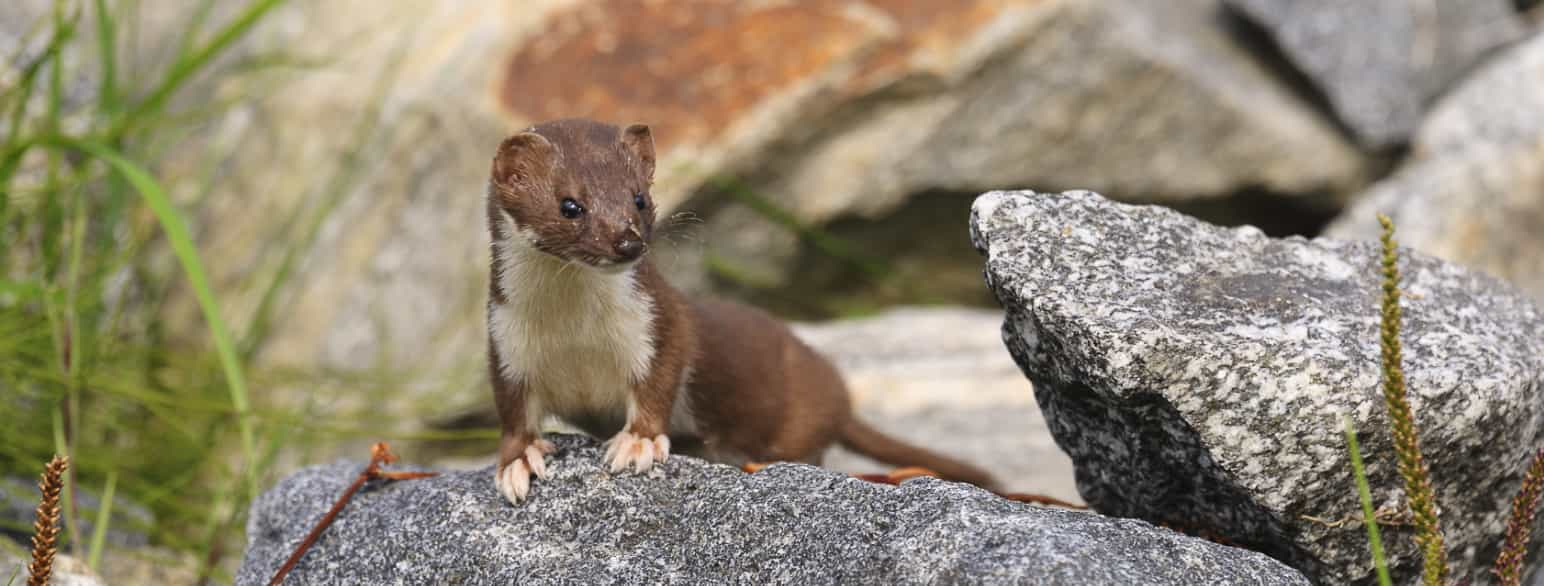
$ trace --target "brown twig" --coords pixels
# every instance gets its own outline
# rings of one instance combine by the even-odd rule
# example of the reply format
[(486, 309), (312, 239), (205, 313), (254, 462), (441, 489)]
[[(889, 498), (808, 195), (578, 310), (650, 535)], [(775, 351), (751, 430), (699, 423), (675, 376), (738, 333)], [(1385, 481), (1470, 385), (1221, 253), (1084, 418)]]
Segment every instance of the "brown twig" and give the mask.
[[(1374, 521), (1381, 526), (1408, 526), (1413, 525), (1413, 514), (1407, 509), (1400, 508), (1396, 509), (1385, 506), (1374, 511)], [(1359, 513), (1352, 513), (1338, 519), (1333, 519), (1304, 514), (1299, 515), (1299, 519), (1310, 522), (1329, 529), (1337, 529), (1354, 525), (1363, 525), (1365, 521), (1365, 516)]]
[(31, 562), (28, 568), (29, 575), (28, 586), (43, 586), (48, 584), (56, 551), (56, 541), (59, 533), (60, 499), (64, 473), (68, 468), (68, 460), (64, 457), (55, 455), (46, 467), (39, 484), (41, 498), (37, 508), (32, 541), (33, 548)]
[[(937, 473), (929, 469), (918, 467), (903, 467), (884, 473), (860, 474), (852, 474), (851, 476), (858, 479), (879, 484), (897, 485), (909, 479), (925, 476), (939, 478)], [(1086, 510), (1088, 506), (1075, 504), (1052, 497), (1037, 494), (1000, 492), (992, 491), (997, 495), (1008, 500), (1080, 510)], [(744, 472), (754, 473), (764, 468), (769, 464), (756, 462), (749, 462), (740, 466)]]
[(368, 481), (374, 479), (402, 480), (432, 477), (438, 474), (431, 472), (389, 472), (381, 470), (381, 466), (395, 462), (398, 458), (391, 453), (387, 444), (381, 441), (373, 445), (371, 459), (368, 465), (345, 491), (297, 547), (272, 578), (268, 584), (274, 586), (281, 584), (285, 576), (295, 567), (306, 552), (319, 538), (324, 530), (330, 525), (355, 493)]
[(1058, 507), (1077, 510), (1087, 510), (1089, 506), (1076, 504), (1051, 497), (1037, 494), (1021, 493), (996, 493), (1004, 498), (1020, 502), (1024, 502)]

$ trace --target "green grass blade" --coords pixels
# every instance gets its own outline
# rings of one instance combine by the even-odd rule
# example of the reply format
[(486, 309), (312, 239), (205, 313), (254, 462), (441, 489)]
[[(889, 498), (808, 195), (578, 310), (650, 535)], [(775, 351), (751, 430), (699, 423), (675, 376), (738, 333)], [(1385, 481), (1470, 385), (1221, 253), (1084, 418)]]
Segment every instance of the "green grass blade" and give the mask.
[(116, 111), (118, 106), (116, 63), (116, 24), (105, 0), (96, 0), (95, 4), (99, 57), (101, 65), (101, 89), (98, 103), (101, 114), (110, 115)]
[(116, 171), (139, 193), (162, 227), (188, 279), (209, 328), (225, 376), (232, 405), (235, 410), (245, 461), (248, 493), (254, 499), (257, 491), (256, 447), (247, 389), (242, 365), (237, 356), (235, 345), (224, 320), (197, 249), (184, 219), (158, 182), (144, 169), (99, 143), (63, 137), (51, 137), (43, 141), (50, 146), (76, 149), (103, 161)]
[(100, 573), (102, 568), (100, 562), (108, 527), (110, 523), (115, 494), (117, 474), (116, 470), (110, 468), (102, 495), (89, 550), (88, 559), (88, 567)]
[(1352, 420), (1349, 415), (1343, 415), (1344, 429), (1348, 444), (1354, 476), (1363, 512), (1364, 520), (1375, 568), (1380, 586), (1392, 586), (1392, 581), (1387, 567), (1387, 563), (1370, 491), (1363, 464)]
[(180, 89), (187, 80), (205, 67), (233, 43), (244, 35), (271, 10), (282, 4), (285, 0), (257, 0), (249, 5), (231, 22), (216, 33), (210, 41), (192, 52), (181, 55), (158, 85), (146, 97), (121, 117), (107, 135), (109, 142), (123, 136), (139, 121), (147, 119), (163, 109), (173, 93)]

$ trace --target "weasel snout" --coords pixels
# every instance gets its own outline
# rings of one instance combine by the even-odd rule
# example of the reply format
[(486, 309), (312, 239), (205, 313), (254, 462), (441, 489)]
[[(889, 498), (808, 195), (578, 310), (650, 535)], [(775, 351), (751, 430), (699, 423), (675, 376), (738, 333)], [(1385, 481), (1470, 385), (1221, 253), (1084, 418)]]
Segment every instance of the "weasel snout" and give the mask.
[(647, 245), (636, 227), (630, 225), (627, 231), (620, 236), (614, 245), (614, 250), (617, 256), (616, 261), (625, 263), (636, 260), (642, 256), (647, 249)]

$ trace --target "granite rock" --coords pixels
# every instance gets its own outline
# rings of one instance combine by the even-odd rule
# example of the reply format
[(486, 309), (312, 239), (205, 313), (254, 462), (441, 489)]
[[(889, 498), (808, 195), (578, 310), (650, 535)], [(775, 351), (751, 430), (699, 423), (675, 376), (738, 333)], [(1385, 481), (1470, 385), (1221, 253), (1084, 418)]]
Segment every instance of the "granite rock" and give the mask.
[(1400, 228), (1402, 242), (1416, 249), (1482, 270), (1510, 281), (1544, 302), (1544, 227), (1544, 86), (1536, 81), (1544, 77), (1544, 35), (1537, 35), (1506, 50), (1444, 97), (1428, 117), (1413, 141), (1411, 157), (1390, 177), (1374, 185), (1327, 229), (1326, 234), (1337, 238), (1372, 239), (1377, 235), (1376, 213), (1390, 214)]
[[(687, 457), (676, 457), (645, 476), (611, 476), (600, 469), (601, 445), (581, 436), (553, 436), (561, 449), (552, 462), (553, 478), (535, 485), (530, 500), (512, 507), (492, 488), (491, 469), (448, 473), (431, 479), (374, 484), (360, 492), (292, 572), (287, 583), (627, 584), (652, 583), (706, 584), (965, 583), (998, 584), (1308, 584), (1301, 574), (1261, 554), (1189, 537), (1136, 520), (1111, 519), (1088, 513), (1042, 508), (1004, 500), (973, 487), (931, 479), (917, 479), (895, 487), (873, 484), (806, 465), (778, 464), (752, 475)], [(262, 495), (252, 506), (247, 532), (249, 544), (236, 584), (263, 584), (360, 469), (358, 465), (342, 463), (303, 470)]]
[(1225, 0), (1226, 4), (1267, 31), (1284, 54), (1323, 93), (1341, 119), (1366, 147), (1381, 148), (1403, 143), (1421, 121), (1429, 103), (1489, 51), (1521, 36), (1525, 28), (1509, 0), (1465, 0), (1461, 2), (1418, 0)]
[[(1361, 432), (1375, 504), (1396, 515), (1401, 496), (1379, 385), (1377, 243), (1268, 238), (1252, 227), (1219, 229), (1166, 209), (1111, 203), (1095, 193), (994, 192), (981, 196), (974, 205), (971, 234), (987, 258), (986, 277), (1006, 309), (1003, 338), (1031, 382), (1054, 437), (1075, 462), (1078, 488), (1086, 502), (1102, 513), (1205, 529), (1286, 562), (1320, 582), (1367, 582), (1372, 572), (1340, 421), (1348, 414)], [(1483, 582), (1500, 540), (1507, 509), (1533, 450), (1544, 445), (1544, 316), (1528, 297), (1500, 281), (1417, 252), (1403, 251), (1405, 368), (1421, 440), (1437, 491), (1450, 557), (1459, 575)], [(1409, 526), (1388, 526), (1383, 533), (1397, 581), (1411, 579), (1418, 565)]]

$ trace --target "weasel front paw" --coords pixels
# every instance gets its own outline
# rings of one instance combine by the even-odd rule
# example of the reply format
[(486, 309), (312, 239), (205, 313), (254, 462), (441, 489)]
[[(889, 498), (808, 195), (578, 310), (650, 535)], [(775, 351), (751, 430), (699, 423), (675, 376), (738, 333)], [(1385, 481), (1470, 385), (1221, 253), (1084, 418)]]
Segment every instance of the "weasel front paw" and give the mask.
[(542, 438), (533, 441), (522, 450), (519, 456), (508, 462), (501, 462), (495, 474), (495, 484), (500, 493), (512, 504), (517, 504), (528, 495), (530, 486), (530, 477), (533, 472), (538, 478), (546, 479), (549, 475), (543, 456), (556, 450), (554, 445)]
[(668, 460), (670, 445), (668, 437), (662, 433), (651, 439), (638, 436), (624, 429), (610, 440), (603, 462), (608, 462), (610, 471), (615, 474), (629, 467), (640, 473), (648, 471), (655, 462), (664, 462)]

